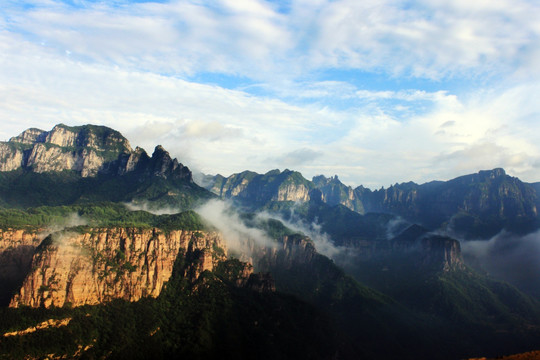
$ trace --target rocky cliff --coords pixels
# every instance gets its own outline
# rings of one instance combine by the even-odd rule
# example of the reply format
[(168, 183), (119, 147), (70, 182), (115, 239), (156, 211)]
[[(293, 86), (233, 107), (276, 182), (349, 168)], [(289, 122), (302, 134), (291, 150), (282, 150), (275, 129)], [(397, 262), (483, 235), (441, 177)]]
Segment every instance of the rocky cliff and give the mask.
[(0, 143), (0, 171), (10, 171), (22, 168), (30, 169), (38, 173), (56, 171), (71, 170), (80, 173), (83, 177), (94, 176), (99, 172), (109, 170), (107, 164), (115, 160), (122, 154), (128, 154), (132, 152), (129, 142), (119, 132), (105, 127), (89, 125), (76, 127), (69, 127), (59, 123), (50, 132), (37, 129), (29, 129), (5, 142)]
[(116, 298), (134, 301), (146, 296), (157, 297), (170, 277), (177, 259), (189, 259), (192, 263), (184, 269), (184, 277), (194, 280), (205, 270), (213, 270), (219, 260), (223, 260), (226, 254), (223, 240), (220, 234), (213, 232), (189, 231), (177, 230), (165, 232), (158, 229), (122, 228), (96, 228), (78, 232), (62, 232), (51, 235), (44, 240), (37, 249), (32, 260), (31, 270), (18, 293), (11, 301), (10, 306), (15, 307), (23, 305), (35, 307), (63, 306), (67, 304), (74, 306), (103, 303)]
[(191, 170), (175, 159), (159, 144), (150, 157), (145, 150), (138, 147), (132, 150), (130, 144), (118, 131), (102, 126), (88, 125), (71, 127), (61, 124), (48, 131), (30, 129), (6, 142), (0, 142), (0, 186), (3, 190), (0, 194), (0, 206), (25, 208), (46, 205), (68, 205), (79, 202), (99, 201), (132, 202), (156, 208), (166, 206), (181, 209), (188, 209), (200, 200), (212, 198), (213, 194), (200, 187), (193, 182)]
[(191, 180), (191, 172), (174, 158), (174, 161), (160, 145), (156, 147), (153, 156), (149, 157), (143, 149), (139, 148), (132, 150), (128, 140), (117, 131), (103, 126), (89, 125), (70, 127), (63, 124), (58, 124), (50, 132), (37, 129), (29, 129), (5, 142), (0, 142), (0, 171), (11, 171), (19, 169), (25, 169), (36, 173), (57, 172), (68, 170), (73, 171), (84, 177), (90, 177), (102, 174), (122, 175), (136, 171), (149, 175), (170, 176)]
[(310, 197), (309, 193), (313, 187), (312, 183), (307, 180), (298, 172), (287, 170), (281, 172), (278, 170), (273, 170), (263, 174), (258, 174), (250, 171), (246, 171), (238, 174), (234, 174), (227, 178), (222, 176), (210, 177), (205, 177), (206, 188), (222, 198), (234, 199), (245, 205), (254, 206), (262, 206), (274, 201), (309, 201)]
[(364, 206), (357, 193), (352, 187), (344, 185), (339, 179), (337, 175), (329, 178), (322, 175), (313, 177), (312, 181), (315, 187), (321, 191), (321, 200), (330, 205), (336, 205), (340, 204), (361, 214), (365, 213)]
[(30, 271), (35, 248), (40, 244), (45, 235), (36, 230), (24, 230), (20, 229), (16, 230), (10, 229), (4, 230), (0, 229), (0, 306), (8, 305), (12, 295), (22, 284), (27, 273)]

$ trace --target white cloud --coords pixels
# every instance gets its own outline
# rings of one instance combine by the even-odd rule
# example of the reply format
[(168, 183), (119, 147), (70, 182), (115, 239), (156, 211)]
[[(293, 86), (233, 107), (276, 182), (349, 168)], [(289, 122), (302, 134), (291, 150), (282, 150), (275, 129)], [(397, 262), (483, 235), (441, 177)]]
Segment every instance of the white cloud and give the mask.
[(415, 3), (399, 1), (366, 1), (342, 0), (320, 4), (317, 13), (317, 35), (311, 53), (317, 66), (331, 65), (376, 70), (398, 74), (410, 74), (421, 77), (438, 78), (463, 72), (468, 73), (473, 70), (477, 73), (505, 70), (512, 70), (517, 56), (527, 57), (528, 50), (533, 49), (540, 33), (537, 24), (540, 7), (535, 2), (519, 1), (500, 1), (494, 6), (469, 2), (420, 1)]
[[(73, 125), (87, 123), (106, 124), (125, 133), (133, 146), (140, 145), (150, 152), (160, 143), (182, 162), (205, 172), (228, 174), (248, 169), (261, 172), (294, 165), (308, 177), (321, 173), (338, 174), (346, 183), (376, 187), (398, 181), (444, 179), (490, 167), (506, 166), (508, 172), (530, 181), (540, 180), (540, 152), (535, 135), (540, 131), (540, 107), (534, 95), (539, 92), (540, 60), (540, 4), (523, 0), (486, 2), (424, 0), (411, 3), (399, 1), (292, 1), (286, 11), (279, 12), (275, 4), (259, 0), (241, 1), (214, 2), (127, 3), (79, 2), (78, 8), (58, 1), (36, 2), (27, 10), (13, 2), (5, 4), (0, 20), (0, 137), (3, 141), (29, 127), (48, 129), (60, 122)], [(227, 74), (247, 79), (234, 90), (188, 81), (208, 73)], [(343, 70), (347, 75), (333, 77), (332, 70)], [(361, 84), (365, 73), (376, 78)], [(414, 78), (438, 80), (425, 83)]]

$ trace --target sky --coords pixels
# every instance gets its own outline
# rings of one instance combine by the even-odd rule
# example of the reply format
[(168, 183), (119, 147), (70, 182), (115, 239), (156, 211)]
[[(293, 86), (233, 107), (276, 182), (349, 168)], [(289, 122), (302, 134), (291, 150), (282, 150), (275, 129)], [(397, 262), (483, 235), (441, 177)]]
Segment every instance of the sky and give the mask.
[(55, 124), (80, 125), (89, 123), (108, 126), (123, 132), (133, 147), (139, 146), (151, 153), (159, 143), (183, 164), (201, 173), (228, 175), (246, 170), (264, 173), (276, 168), (299, 170), (307, 178), (317, 175), (337, 175), (347, 185), (376, 188), (406, 181), (423, 182), (448, 179), (486, 169), (499, 167), (527, 182), (540, 181), (540, 5), (537, 0), (417, 0), (311, 0), (267, 1), (257, 0), (103, 1), (65, 0), (18, 1), (0, 0), (0, 141), (6, 141), (31, 126), (49, 131)]

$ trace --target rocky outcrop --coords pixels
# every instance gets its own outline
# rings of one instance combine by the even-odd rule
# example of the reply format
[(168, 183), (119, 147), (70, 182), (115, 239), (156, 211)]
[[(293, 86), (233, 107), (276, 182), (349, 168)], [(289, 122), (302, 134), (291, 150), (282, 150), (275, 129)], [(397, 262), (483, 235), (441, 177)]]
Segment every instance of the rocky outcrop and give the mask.
[(320, 256), (316, 251), (312, 241), (307, 237), (296, 233), (295, 235), (283, 236), (277, 239), (277, 246), (271, 247), (262, 247), (253, 249), (253, 258), (255, 267), (257, 271), (268, 272), (277, 269), (289, 269), (295, 266), (310, 264), (315, 256)]
[(50, 328), (57, 328), (63, 326), (67, 326), (71, 322), (72, 318), (65, 318), (63, 319), (49, 319), (46, 321), (39, 323), (35, 326), (30, 327), (23, 330), (15, 331), (11, 332), (7, 332), (2, 335), (5, 337), (16, 336), (20, 336), (32, 333)]
[(19, 135), (11, 138), (9, 142), (16, 143), (27, 144), (31, 145), (35, 143), (44, 142), (48, 134), (48, 132), (35, 128), (31, 128), (24, 131)]
[(365, 211), (363, 204), (356, 191), (353, 190), (352, 187), (344, 185), (339, 179), (337, 175), (327, 178), (324, 175), (314, 176), (312, 180), (315, 187), (322, 193), (321, 200), (330, 205), (336, 205), (340, 204), (345, 206), (350, 209), (364, 215)]
[(8, 229), (4, 230), (0, 229), (0, 306), (8, 305), (12, 295), (22, 284), (27, 273), (29, 273), (35, 249), (41, 242), (45, 236), (37, 231)]
[(23, 305), (35, 307), (63, 306), (67, 304), (74, 306), (103, 303), (116, 298), (134, 301), (146, 296), (157, 297), (172, 274), (177, 257), (189, 259), (192, 263), (184, 269), (184, 276), (194, 280), (204, 271), (213, 269), (217, 262), (225, 257), (224, 243), (220, 233), (178, 230), (167, 232), (157, 229), (121, 228), (96, 228), (81, 233), (63, 232), (54, 234), (46, 238), (36, 251), (32, 261), (32, 270), (26, 278), (18, 294), (12, 300), (9, 306), (16, 307)]
[(77, 172), (83, 177), (91, 177), (99, 174), (120, 175), (136, 172), (140, 175), (153, 176), (186, 180), (192, 182), (190, 170), (171, 157), (161, 146), (157, 146), (151, 158), (142, 148), (132, 149), (127, 139), (122, 136), (119, 132), (104, 126), (87, 125), (71, 127), (59, 123), (50, 132), (37, 129), (29, 129), (5, 142), (0, 142), (0, 171), (11, 171), (19, 169), (25, 169), (36, 173), (57, 172), (67, 170)]
[(441, 269), (446, 272), (447, 271), (464, 269), (465, 265), (462, 257), (460, 244), (459, 241), (445, 236), (432, 235), (421, 238), (420, 242), (423, 254), (421, 266), (429, 266)]
[(25, 161), (25, 156), (27, 156), (27, 152), (23, 146), (19, 144), (0, 142), (0, 171), (12, 171), (20, 168), (24, 165)]
[(357, 244), (354, 252), (358, 257), (358, 261), (377, 262), (385, 264), (389, 267), (395, 267), (396, 264), (406, 264), (410, 267), (427, 271), (447, 271), (464, 269), (465, 266), (462, 255), (459, 241), (446, 236), (438, 235), (430, 232), (426, 229), (418, 225), (411, 225), (398, 235), (388, 240), (366, 241)]
[(12, 138), (6, 143), (0, 143), (0, 171), (11, 171), (21, 168), (28, 169), (37, 173), (68, 170), (79, 172), (84, 177), (97, 175), (101, 171), (108, 170), (110, 161), (115, 161), (122, 154), (128, 154), (132, 152), (129, 142), (118, 132), (107, 127), (90, 125), (71, 127), (59, 123), (50, 132), (37, 129), (29, 129), (17, 136)]
[(312, 184), (299, 173), (291, 170), (285, 170), (281, 172), (278, 170), (272, 170), (263, 175), (248, 171), (237, 174), (233, 174), (229, 178), (225, 178), (220, 175), (215, 177), (204, 177), (205, 185), (207, 189), (224, 198), (237, 200), (246, 205), (252, 206), (253, 204), (262, 205), (275, 201), (298, 201), (302, 202), (309, 201), (310, 197), (310, 192), (313, 188)]

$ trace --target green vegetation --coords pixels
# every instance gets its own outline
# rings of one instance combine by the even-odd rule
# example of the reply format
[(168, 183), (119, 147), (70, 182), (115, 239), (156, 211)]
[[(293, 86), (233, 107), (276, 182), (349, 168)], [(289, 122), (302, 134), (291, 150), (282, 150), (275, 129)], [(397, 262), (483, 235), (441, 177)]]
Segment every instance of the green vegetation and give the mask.
[(165, 231), (178, 229), (189, 230), (201, 230), (206, 229), (199, 215), (192, 211), (187, 211), (170, 215), (155, 215), (142, 210), (131, 211), (122, 204), (118, 203), (103, 202), (85, 205), (57, 206), (43, 206), (26, 210), (12, 209), (0, 209), (0, 228), (37, 228), (49, 226), (72, 227), (81, 224), (96, 227), (158, 227)]
[(145, 203), (154, 208), (167, 206), (185, 210), (192, 208), (201, 202), (214, 197), (211, 193), (186, 179), (165, 178), (138, 173), (129, 173), (123, 176), (109, 175), (99, 175), (95, 177), (82, 177), (74, 171), (68, 171), (44, 173), (36, 173), (26, 170), (20, 169), (15, 171), (5, 172), (0, 172), (0, 206), (7, 208), (17, 208), (22, 209), (30, 207), (87, 204), (104, 201)]

